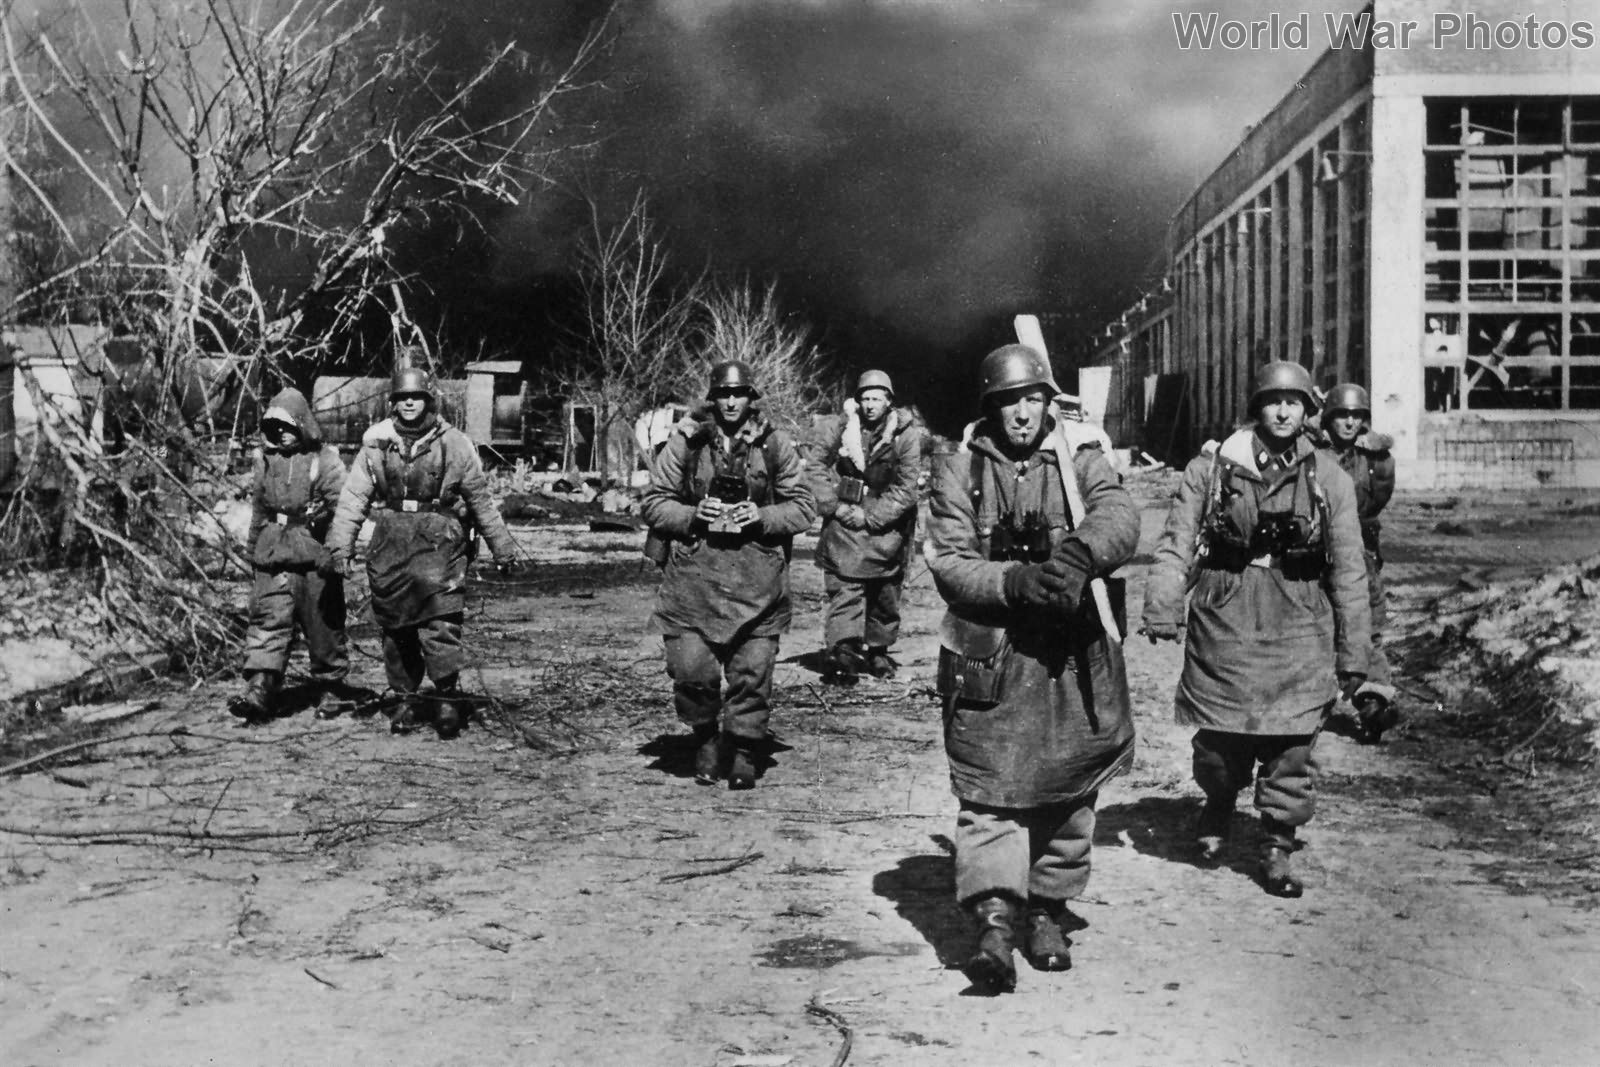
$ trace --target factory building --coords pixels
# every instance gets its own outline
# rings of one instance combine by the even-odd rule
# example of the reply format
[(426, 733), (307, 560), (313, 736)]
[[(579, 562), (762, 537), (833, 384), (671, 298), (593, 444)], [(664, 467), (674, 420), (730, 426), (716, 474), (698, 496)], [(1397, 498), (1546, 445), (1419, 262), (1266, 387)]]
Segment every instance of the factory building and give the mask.
[[(1192, 194), (1170, 221), (1163, 276), (1138, 303), (1105, 329), (1095, 362), (1114, 367), (1107, 427), (1119, 444), (1137, 444), (1174, 463), (1238, 424), (1253, 370), (1269, 360), (1295, 360), (1309, 368), (1320, 388), (1351, 380), (1370, 388), (1375, 427), (1394, 436), (1402, 486), (1421, 488), (1600, 487), (1600, 42), (1600, 4), (1493, 1), (1468, 5), (1379, 0), (1364, 12), (1370, 30), (1359, 48), (1349, 37), (1328, 50)], [(1370, 28), (1414, 24), (1406, 48)], [(1436, 38), (1440, 16), (1466, 26), (1469, 32)]]

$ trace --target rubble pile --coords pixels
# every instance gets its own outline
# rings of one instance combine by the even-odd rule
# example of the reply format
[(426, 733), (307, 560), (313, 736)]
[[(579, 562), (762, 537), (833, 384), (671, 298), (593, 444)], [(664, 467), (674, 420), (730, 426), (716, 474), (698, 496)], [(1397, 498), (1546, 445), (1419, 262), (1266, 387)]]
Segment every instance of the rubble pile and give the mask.
[(1581, 732), (1591, 753), (1600, 753), (1600, 557), (1600, 553), (1530, 581), (1489, 584), (1442, 598), (1434, 604), (1434, 633), (1455, 654), (1453, 663), (1439, 665), (1443, 675), (1462, 667), (1462, 679), (1505, 699), (1506, 714), (1534, 712)]

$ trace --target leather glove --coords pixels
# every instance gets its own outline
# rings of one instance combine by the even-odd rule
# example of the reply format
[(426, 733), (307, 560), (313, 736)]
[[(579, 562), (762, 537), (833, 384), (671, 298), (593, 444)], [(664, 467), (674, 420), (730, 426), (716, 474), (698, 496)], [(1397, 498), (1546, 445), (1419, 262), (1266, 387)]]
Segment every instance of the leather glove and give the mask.
[(1063, 541), (1043, 566), (1042, 581), (1056, 606), (1065, 614), (1071, 614), (1077, 610), (1090, 577), (1093, 565), (1092, 552), (1080, 541), (1073, 538)]
[(1151, 645), (1155, 645), (1164, 640), (1176, 641), (1179, 637), (1179, 628), (1176, 624), (1164, 623), (1146, 623), (1140, 630), (1148, 639)]
[(350, 570), (349, 562), (345, 557), (331, 554), (319, 560), (316, 567), (317, 573), (326, 579), (341, 578), (348, 577)]
[(1051, 603), (1051, 595), (1043, 583), (1044, 564), (1020, 564), (1006, 571), (1004, 577), (1004, 592), (1008, 604), (1014, 607), (1045, 607)]
[(1348, 672), (1338, 672), (1337, 677), (1339, 690), (1341, 698), (1352, 703), (1359, 689), (1365, 682), (1367, 677), (1363, 674)]
[(866, 524), (864, 511), (859, 505), (843, 504), (835, 512), (835, 519), (846, 529), (857, 531), (865, 529)]

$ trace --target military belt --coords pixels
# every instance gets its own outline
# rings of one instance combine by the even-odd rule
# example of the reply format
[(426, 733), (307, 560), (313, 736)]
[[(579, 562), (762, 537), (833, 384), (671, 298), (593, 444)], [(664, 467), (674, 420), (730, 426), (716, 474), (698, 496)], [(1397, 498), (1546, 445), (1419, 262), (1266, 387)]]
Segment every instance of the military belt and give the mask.
[(307, 525), (309, 519), (302, 513), (280, 512), (273, 512), (269, 520), (272, 524), (282, 527)]
[(426, 513), (446, 511), (452, 510), (443, 506), (438, 499), (426, 501), (407, 498), (375, 505), (399, 512), (410, 513)]

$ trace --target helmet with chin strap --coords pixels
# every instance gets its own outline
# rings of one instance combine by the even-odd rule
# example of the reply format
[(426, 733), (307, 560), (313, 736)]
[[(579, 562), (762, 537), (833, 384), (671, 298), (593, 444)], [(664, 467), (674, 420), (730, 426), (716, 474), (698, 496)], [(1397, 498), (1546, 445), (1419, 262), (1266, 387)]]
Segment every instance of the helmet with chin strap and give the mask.
[(990, 352), (980, 364), (981, 398), (985, 403), (997, 394), (1032, 386), (1044, 386), (1052, 398), (1061, 391), (1055, 382), (1047, 359), (1034, 348), (1021, 344), (1008, 344)]
[(1301, 364), (1285, 361), (1274, 361), (1266, 364), (1257, 372), (1247, 408), (1253, 414), (1259, 410), (1266, 394), (1277, 392), (1297, 393), (1302, 397), (1307, 415), (1315, 413), (1318, 407), (1310, 374)]
[(1326, 395), (1324, 405), (1326, 412), (1347, 411), (1369, 416), (1371, 412), (1369, 396), (1366, 389), (1355, 383), (1342, 383), (1333, 387)]
[(389, 394), (391, 402), (410, 396), (421, 396), (431, 403), (437, 396), (433, 375), (425, 369), (417, 367), (407, 367), (397, 370), (393, 375)]

